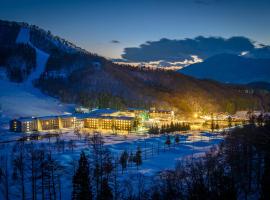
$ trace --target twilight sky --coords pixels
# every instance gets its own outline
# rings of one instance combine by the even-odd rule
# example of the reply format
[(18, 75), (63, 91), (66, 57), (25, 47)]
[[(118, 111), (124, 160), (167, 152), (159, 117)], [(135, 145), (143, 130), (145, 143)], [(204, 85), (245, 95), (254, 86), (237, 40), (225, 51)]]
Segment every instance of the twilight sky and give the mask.
[(206, 36), (221, 36), (227, 38), (233, 36), (245, 36), (262, 43), (270, 44), (270, 0), (0, 0), (0, 19), (16, 21), (22, 21), (37, 25), (46, 30), (50, 30), (54, 34), (66, 39), (81, 47), (104, 56), (114, 58), (120, 57), (125, 47), (135, 47), (147, 41), (152, 41), (164, 38), (176, 39), (191, 38), (201, 35)]

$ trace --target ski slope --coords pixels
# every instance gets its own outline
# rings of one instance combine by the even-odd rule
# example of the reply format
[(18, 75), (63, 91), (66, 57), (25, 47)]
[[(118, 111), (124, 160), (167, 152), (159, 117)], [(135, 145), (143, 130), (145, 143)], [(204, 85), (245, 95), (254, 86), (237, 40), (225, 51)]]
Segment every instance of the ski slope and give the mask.
[(29, 28), (26, 28), (22, 27), (17, 37), (16, 42), (17, 43), (29, 44), (31, 47), (35, 49), (36, 53), (36, 65), (35, 69), (29, 76), (25, 84), (31, 87), (32, 86), (32, 82), (40, 77), (40, 76), (44, 71), (45, 70), (47, 61), (48, 61), (49, 56), (50, 55), (45, 52), (39, 49), (33, 45), (30, 41), (30, 32)]
[(60, 101), (54, 98), (45, 95), (41, 93), (38, 89), (29, 87), (27, 85), (23, 84), (14, 83), (7, 80), (2, 79), (0, 82), (0, 104), (2, 108), (2, 112), (1, 121), (4, 122), (13, 118), (28, 116), (38, 116), (49, 115), (62, 114), (66, 112), (70, 112), (73, 111), (74, 105), (68, 105), (60, 103)]

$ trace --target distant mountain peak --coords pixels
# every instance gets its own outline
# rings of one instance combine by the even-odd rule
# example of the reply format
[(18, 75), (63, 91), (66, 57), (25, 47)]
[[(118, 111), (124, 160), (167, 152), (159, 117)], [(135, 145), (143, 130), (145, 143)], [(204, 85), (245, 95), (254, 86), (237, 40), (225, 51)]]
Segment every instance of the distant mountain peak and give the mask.
[(211, 79), (227, 83), (240, 83), (245, 84), (245, 83), (261, 81), (270, 82), (270, 59), (258, 59), (250, 58), (245, 55), (243, 56), (231, 54), (219, 54), (211, 57), (207, 59), (201, 63), (191, 65), (179, 70), (179, 72), (188, 75), (193, 76), (197, 78), (204, 79)]

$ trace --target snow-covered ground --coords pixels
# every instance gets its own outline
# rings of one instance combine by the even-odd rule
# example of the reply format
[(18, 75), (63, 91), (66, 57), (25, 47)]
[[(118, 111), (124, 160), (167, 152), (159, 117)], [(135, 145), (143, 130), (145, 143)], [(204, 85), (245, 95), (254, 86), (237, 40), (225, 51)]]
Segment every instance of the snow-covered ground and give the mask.
[(60, 101), (54, 98), (45, 95), (41, 93), (37, 88), (29, 87), (24, 84), (13, 83), (7, 80), (0, 80), (0, 104), (2, 108), (2, 112), (1, 121), (3, 121), (18, 117), (29, 116), (42, 116), (47, 115), (62, 114), (66, 112), (71, 112), (75, 106), (72, 105), (67, 105), (60, 103)]
[[(180, 144), (174, 144), (174, 135), (170, 136), (172, 144), (168, 147), (165, 143), (167, 136), (164, 135), (152, 137), (146, 135), (145, 137), (134, 135), (123, 136), (107, 135), (102, 135), (105, 147), (106, 147), (111, 151), (114, 158), (119, 158), (120, 154), (125, 150), (134, 154), (139, 146), (142, 151), (143, 162), (139, 169), (134, 164), (127, 169), (122, 176), (120, 165), (118, 168), (119, 170), (119, 179), (123, 181), (142, 173), (148, 180), (157, 173), (163, 170), (170, 169), (174, 169), (176, 163), (186, 158), (196, 158), (201, 156), (212, 147), (217, 145), (224, 139), (221, 135), (214, 133), (203, 133), (196, 132), (192, 133), (180, 134)], [(66, 143), (64, 151), (58, 152), (55, 146), (56, 139), (54, 138), (38, 140), (34, 144), (40, 145), (44, 145), (48, 148), (52, 149), (53, 156), (64, 168), (65, 173), (62, 177), (62, 191), (66, 191), (62, 194), (64, 199), (70, 199), (71, 195), (72, 182), (72, 178), (75, 162), (76, 164), (82, 150), (89, 154), (91, 154), (90, 146), (83, 136), (80, 138), (73, 133), (73, 131), (64, 131), (60, 137), (60, 140), (64, 140)], [(3, 153), (12, 152), (7, 150), (13, 148), (11, 147), (17, 143), (14, 142), (10, 142), (2, 145), (2, 149), (0, 144), (0, 155)], [(67, 145), (69, 140), (73, 140), (75, 145), (73, 151)]]
[[(191, 133), (180, 134), (180, 140), (179, 144), (175, 144), (173, 135), (170, 136), (171, 142), (170, 146), (164, 144), (168, 136), (164, 135), (154, 136), (144, 135), (146, 136), (132, 134), (128, 136), (107, 134), (102, 135), (105, 147), (109, 149), (114, 157), (119, 158), (122, 152), (125, 150), (129, 153), (135, 154), (138, 147), (141, 147), (142, 153), (143, 163), (139, 170), (139, 172), (150, 176), (161, 170), (174, 168), (176, 162), (188, 156), (193, 156), (195, 157), (200, 156), (206, 152), (212, 147), (219, 144), (223, 140), (223, 136), (217, 133), (195, 132)], [(74, 151), (70, 152), (66, 146), (66, 151), (59, 153), (55, 152), (56, 159), (63, 165), (67, 167), (72, 160), (77, 160), (82, 150), (89, 152), (89, 144), (85, 139), (84, 134), (80, 138), (71, 131), (62, 131), (61, 136), (57, 139), (64, 140), (67, 144), (69, 140), (73, 140), (75, 145)], [(15, 136), (10, 135), (6, 140), (0, 140), (0, 144), (5, 141), (9, 141), (20, 138), (23, 136), (27, 136), (27, 134), (19, 133), (15, 134), (10, 132)], [(45, 139), (47, 138), (35, 141), (35, 143), (39, 144), (43, 143), (49, 145), (53, 144), (56, 140), (55, 138)], [(135, 170), (137, 174), (136, 167), (129, 169), (129, 173)], [(16, 141), (6, 143), (12, 145)], [(45, 133), (40, 133), (44, 135)]]
[[(149, 137), (143, 138), (141, 137), (137, 139), (114, 144), (109, 144), (108, 147), (111, 151), (119, 157), (121, 153), (125, 150), (135, 153), (138, 146), (142, 148), (142, 156), (144, 160), (142, 165), (139, 170), (139, 172), (150, 177), (159, 171), (166, 169), (173, 169), (177, 161), (181, 160), (189, 156), (193, 157), (200, 156), (210, 149), (212, 147), (220, 143), (223, 139), (223, 137), (217, 134), (205, 133), (199, 133), (197, 132), (192, 134), (184, 134), (180, 136), (180, 144), (174, 144), (174, 136), (170, 136), (171, 142), (170, 148), (167, 144), (166, 146), (165, 143), (167, 136), (163, 135), (164, 136)], [(134, 167), (131, 171), (137, 171)]]

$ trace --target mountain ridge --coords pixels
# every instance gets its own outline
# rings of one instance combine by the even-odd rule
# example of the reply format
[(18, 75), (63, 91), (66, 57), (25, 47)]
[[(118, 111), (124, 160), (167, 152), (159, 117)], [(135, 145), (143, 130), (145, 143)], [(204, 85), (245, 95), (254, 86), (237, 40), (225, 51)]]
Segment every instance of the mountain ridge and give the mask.
[(246, 57), (230, 54), (218, 54), (207, 59), (203, 62), (190, 65), (184, 68), (179, 70), (178, 72), (198, 78), (203, 79), (211, 79), (222, 82), (229, 83), (242, 84), (246, 84), (250, 82), (256, 82), (261, 81), (266, 82), (270, 82), (270, 59), (266, 58), (252, 58)]
[[(119, 108), (135, 106), (136, 107), (149, 107), (153, 106), (157, 107), (174, 109), (184, 113), (225, 111), (232, 112), (243, 109), (260, 109), (260, 99), (252, 94), (244, 92), (249, 89), (245, 86), (237, 86), (225, 85), (214, 81), (206, 80), (200, 80), (174, 72), (161, 70), (154, 70), (115, 64), (98, 55), (72, 48), (67, 51), (60, 46), (48, 42), (46, 31), (42, 31), (34, 26), (30, 26), (30, 40), (36, 47), (49, 54), (49, 58), (45, 69), (39, 79), (34, 82), (35, 86), (48, 95), (59, 98), (62, 102), (75, 103), (92, 107), (112, 107)], [(6, 40), (0, 40), (0, 45), (1, 49), (10, 48), (20, 49), (6, 54), (0, 52), (0, 66), (7, 66), (5, 70), (17, 69), (18, 71), (13, 78), (23, 73), (21, 64), (10, 62), (10, 57), (17, 61), (19, 57), (27, 65), (26, 60), (27, 56), (23, 55), (24, 49), (20, 45), (15, 42), (19, 32), (26, 25), (13, 24), (13, 29), (7, 26), (8, 22), (0, 23), (1, 36)], [(27, 73), (20, 79), (14, 79), (22, 83), (36, 67), (31, 64)], [(33, 51), (28, 58), (32, 63), (36, 55)], [(29, 50), (32, 48), (26, 45)]]

